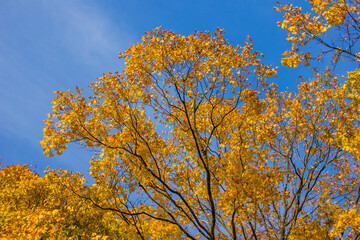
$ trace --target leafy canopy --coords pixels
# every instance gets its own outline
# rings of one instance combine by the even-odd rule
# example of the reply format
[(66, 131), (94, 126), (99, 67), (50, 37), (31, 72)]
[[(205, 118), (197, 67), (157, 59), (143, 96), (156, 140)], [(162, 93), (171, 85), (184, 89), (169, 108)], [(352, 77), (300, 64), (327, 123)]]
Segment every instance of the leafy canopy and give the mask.
[(70, 173), (66, 171), (60, 171), (48, 170), (42, 178), (35, 171), (31, 171), (30, 167), (25, 165), (11, 165), (0, 169), (0, 213), (0, 239), (105, 239), (110, 238), (115, 240), (132, 233), (116, 219), (116, 214), (112, 212), (105, 212), (86, 202), (86, 199), (73, 194), (74, 190), (83, 194), (95, 191), (95, 186), (88, 188), (84, 185), (84, 177), (79, 174)]
[[(331, 239), (356, 238), (360, 237), (359, 198), (359, 160), (360, 146), (358, 69), (350, 74), (347, 82), (342, 85), (328, 67), (325, 71), (316, 70), (312, 79), (300, 81), (297, 92), (278, 92), (276, 84), (269, 82), (268, 78), (276, 75), (276, 68), (262, 64), (259, 59), (261, 54), (253, 50), (250, 37), (242, 46), (233, 46), (224, 39), (223, 30), (217, 29), (214, 33), (198, 32), (185, 37), (166, 30), (156, 29), (145, 35), (141, 42), (119, 55), (125, 62), (125, 71), (106, 74), (90, 85), (90, 97), (85, 97), (84, 90), (77, 88), (75, 92), (57, 92), (52, 112), (46, 121), (42, 143), (45, 155), (61, 154), (71, 141), (95, 150), (89, 170), (95, 181), (92, 192), (84, 192), (69, 183), (68, 188), (92, 206), (117, 215), (117, 219), (135, 234), (130, 239)], [(313, 13), (303, 13), (301, 8), (290, 4), (280, 5), (278, 11), (284, 12), (285, 19), (280, 25), (287, 30), (292, 47), (283, 60), (284, 65), (295, 67), (303, 61), (310, 66), (311, 53), (299, 51), (311, 41), (320, 42), (324, 48), (320, 55), (332, 50), (334, 57), (329, 63), (336, 63), (342, 55), (357, 61), (358, 55), (354, 48), (357, 41), (358, 1), (310, 1)], [(327, 33), (332, 26), (341, 32), (340, 37), (330, 43), (326, 42)]]
[[(278, 11), (284, 13), (284, 20), (279, 22), (279, 26), (288, 32), (288, 36), (287, 40), (292, 44), (291, 50), (284, 52), (285, 56), (282, 61), (285, 66), (296, 67), (303, 61), (306, 66), (310, 66), (309, 59), (316, 58), (320, 61), (325, 54), (332, 53), (332, 63), (336, 64), (341, 56), (347, 60), (356, 61), (360, 60), (358, 44), (360, 26), (359, 22), (360, 16), (360, 1), (356, 0), (307, 0), (301, 2), (307, 2), (312, 11), (304, 12), (302, 7), (294, 5), (290, 3), (284, 4), (278, 3), (279, 7), (274, 8)], [(300, 50), (310, 44), (316, 44), (320, 45), (320, 53), (310, 53), (309, 48), (304, 52)]]

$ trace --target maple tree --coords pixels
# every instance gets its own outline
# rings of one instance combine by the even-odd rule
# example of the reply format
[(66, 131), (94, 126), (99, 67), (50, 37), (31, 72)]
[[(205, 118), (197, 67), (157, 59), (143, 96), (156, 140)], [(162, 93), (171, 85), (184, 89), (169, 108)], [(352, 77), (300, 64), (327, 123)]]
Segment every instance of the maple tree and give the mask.
[[(287, 66), (296, 67), (303, 61), (306, 66), (310, 66), (309, 59), (313, 58), (322, 59), (327, 53), (332, 53), (332, 57), (331, 61), (334, 65), (338, 62), (340, 57), (352, 61), (360, 61), (358, 42), (360, 27), (359, 21), (360, 15), (360, 1), (356, 0), (307, 0), (302, 3), (308, 3), (311, 11), (304, 11), (302, 7), (291, 4), (292, 3), (282, 4), (278, 3), (279, 7), (274, 8), (278, 11), (284, 13), (284, 20), (278, 23), (281, 28), (287, 30), (288, 34), (287, 40), (292, 44), (291, 50), (284, 52), (285, 57), (283, 58), (282, 63)], [(299, 50), (312, 43), (320, 45), (320, 52), (316, 52), (310, 53), (309, 48), (304, 52)]]
[[(42, 177), (25, 165), (11, 165), (0, 169), (0, 213), (0, 239), (11, 239), (107, 239), (109, 238), (118, 239), (127, 235), (126, 227), (124, 228), (116, 219), (116, 215), (111, 212), (104, 212), (93, 206), (86, 203), (86, 201), (73, 194), (72, 190), (80, 191), (83, 193), (92, 191), (92, 187), (88, 188), (84, 185), (84, 179), (82, 175), (63, 171), (50, 170)], [(66, 188), (69, 184), (73, 189)]]
[[(340, 59), (348, 65), (358, 67), (359, 57), (359, 48), (358, 44), (359, 34), (359, 12), (360, 2), (356, 0), (351, 1), (341, 0), (330, 1), (326, 0), (308, 0), (303, 2), (308, 3), (309, 11), (304, 12), (302, 7), (287, 3), (275, 8), (278, 11), (284, 13), (284, 20), (279, 22), (279, 26), (288, 31), (288, 36), (287, 40), (293, 44), (291, 50), (284, 52), (285, 57), (282, 61), (283, 64), (290, 67), (297, 67), (301, 62), (305, 62), (305, 66), (310, 66), (310, 60), (313, 59), (321, 60), (327, 64), (325, 73), (319, 73), (314, 67), (315, 75), (321, 78), (330, 78), (335, 79), (338, 77), (331, 74)], [(342, 78), (347, 80), (341, 86), (344, 91), (345, 97), (340, 105), (348, 104), (348, 110), (352, 109), (355, 111), (350, 114), (349, 118), (342, 118), (335, 135), (337, 143), (343, 151), (350, 153), (337, 169), (342, 168), (354, 168), (351, 170), (347, 170), (338, 176), (335, 174), (327, 187), (332, 192), (341, 192), (345, 189), (352, 189), (353, 193), (351, 197), (346, 193), (342, 195), (345, 201), (340, 201), (328, 199), (327, 206), (323, 213), (332, 217), (329, 226), (331, 239), (360, 239), (359, 231), (360, 227), (359, 204), (360, 189), (358, 180), (359, 140), (358, 130), (359, 124), (359, 115), (358, 110), (360, 97), (359, 93), (359, 84), (360, 80), (359, 69), (355, 69)], [(347, 186), (340, 186), (332, 182), (343, 181)], [(310, 54), (311, 47), (314, 47), (314, 43), (318, 46), (317, 53), (313, 50)], [(333, 109), (337, 111), (339, 105), (334, 105)], [(332, 53), (332, 58), (327, 57), (327, 53)], [(344, 179), (346, 174), (352, 177)], [(330, 65), (334, 68), (331, 70)]]
[[(76, 88), (75, 92), (57, 92), (52, 112), (45, 121), (44, 137), (41, 143), (46, 155), (61, 154), (71, 141), (96, 150), (91, 160), (90, 173), (95, 182), (93, 192), (82, 192), (69, 182), (67, 186), (77, 196), (101, 210), (117, 214), (117, 218), (134, 234), (128, 238), (141, 239), (334, 239), (345, 237), (359, 237), (360, 218), (358, 214), (359, 188), (359, 147), (360, 138), (358, 105), (348, 100), (357, 98), (357, 90), (338, 83), (337, 77), (328, 70), (324, 72), (317, 71), (312, 79), (299, 83), (298, 92), (278, 92), (276, 84), (270, 82), (266, 79), (276, 75), (276, 68), (262, 64), (258, 58), (262, 55), (252, 49), (251, 38), (241, 46), (233, 46), (225, 40), (221, 28), (214, 33), (198, 32), (185, 37), (166, 30), (156, 29), (144, 36), (141, 42), (131, 47), (119, 57), (125, 60), (124, 72), (107, 73), (90, 85), (91, 93), (83, 94), (84, 89)], [(355, 71), (352, 79), (357, 79)]]

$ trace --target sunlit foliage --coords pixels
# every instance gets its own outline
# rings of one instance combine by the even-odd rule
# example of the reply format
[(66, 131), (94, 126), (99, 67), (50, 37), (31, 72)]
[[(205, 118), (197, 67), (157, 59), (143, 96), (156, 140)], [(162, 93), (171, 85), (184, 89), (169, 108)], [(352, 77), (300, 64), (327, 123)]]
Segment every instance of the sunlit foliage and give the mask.
[[(91, 161), (91, 173), (96, 183), (91, 194), (85, 194), (68, 183), (74, 194), (83, 198), (99, 209), (113, 213), (133, 232), (132, 239), (340, 239), (344, 236), (357, 238), (360, 231), (358, 208), (359, 194), (359, 107), (350, 99), (357, 99), (357, 87), (350, 88), (339, 82), (329, 69), (324, 72), (316, 71), (312, 79), (300, 82), (297, 92), (278, 92), (276, 84), (269, 82), (268, 78), (276, 75), (276, 68), (262, 64), (259, 59), (260, 53), (253, 51), (250, 37), (242, 46), (232, 46), (224, 38), (221, 28), (212, 33), (198, 32), (185, 37), (166, 30), (156, 29), (143, 36), (143, 40), (119, 56), (125, 60), (125, 71), (106, 74), (90, 85), (90, 93), (83, 94), (83, 89), (77, 88), (75, 92), (57, 92), (52, 112), (46, 122), (42, 144), (46, 155), (60, 154), (73, 141), (96, 151)], [(324, 23), (317, 19), (313, 20), (314, 30), (308, 30), (305, 25), (297, 25), (291, 14), (296, 12), (291, 4), (280, 7), (287, 13), (285, 26), (296, 38), (289, 40), (295, 42), (291, 53), (299, 54), (295, 44), (305, 45), (312, 37), (324, 33), (331, 25), (342, 24), (341, 16), (338, 21)], [(296, 67), (302, 59), (308, 64), (309, 55), (301, 53), (283, 64)], [(321, 6), (315, 1), (309, 1), (315, 6)]]
[(41, 177), (27, 166), (17, 165), (11, 165), (0, 169), (0, 239), (110, 239), (126, 239), (126, 228), (122, 227), (114, 213), (103, 211), (87, 202), (86, 198), (75, 195), (73, 191), (80, 192), (85, 195), (93, 190), (84, 186), (84, 180), (83, 176), (79, 174), (67, 173), (67, 171), (47, 171), (45, 176)]
[[(280, 12), (284, 13), (284, 20), (278, 23), (280, 27), (288, 31), (288, 40), (292, 45), (291, 49), (283, 53), (285, 56), (282, 61), (283, 64), (290, 67), (296, 67), (302, 62), (309, 67), (309, 58), (316, 58), (319, 60), (328, 53), (332, 53), (332, 64), (338, 63), (340, 56), (343, 60), (360, 61), (359, 50), (359, 42), (360, 25), (359, 23), (360, 15), (359, 11), (360, 7), (360, 1), (356, 0), (303, 0), (301, 1), (293, 1), (293, 3), (280, 4), (275, 9)], [(311, 54), (308, 48), (304, 48), (305, 45), (317, 46), (320, 52), (313, 51)], [(309, 9), (309, 11), (304, 10), (304, 7)]]

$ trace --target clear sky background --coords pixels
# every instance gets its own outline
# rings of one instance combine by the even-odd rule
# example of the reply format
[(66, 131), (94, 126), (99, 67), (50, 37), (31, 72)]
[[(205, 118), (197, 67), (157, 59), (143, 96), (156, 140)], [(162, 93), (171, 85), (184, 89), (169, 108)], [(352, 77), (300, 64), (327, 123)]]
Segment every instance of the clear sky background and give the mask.
[[(62, 155), (51, 158), (44, 157), (39, 142), (42, 137), (43, 121), (51, 110), (51, 102), (55, 95), (53, 91), (73, 89), (77, 86), (85, 88), (104, 73), (123, 70), (123, 64), (118, 58), (118, 53), (124, 51), (139, 41), (145, 32), (159, 26), (183, 35), (192, 34), (195, 29), (203, 31), (208, 30), (212, 32), (218, 27), (225, 29), (225, 36), (232, 45), (242, 44), (248, 35), (254, 40), (254, 49), (264, 53), (263, 62), (280, 66), (282, 53), (290, 46), (286, 40), (286, 32), (277, 26), (277, 21), (281, 20), (281, 15), (273, 10), (276, 0), (225, 0), (221, 1), (209, 0), (141, 0), (97, 0), (57, 0), (0, 0), (0, 154), (5, 165), (14, 164), (25, 164), (38, 165), (38, 171), (44, 170), (47, 166), (75, 171), (88, 172), (91, 153), (77, 145), (71, 145)], [(280, 89), (295, 88), (300, 69), (292, 69), (279, 67), (278, 78), (272, 80), (279, 84)]]

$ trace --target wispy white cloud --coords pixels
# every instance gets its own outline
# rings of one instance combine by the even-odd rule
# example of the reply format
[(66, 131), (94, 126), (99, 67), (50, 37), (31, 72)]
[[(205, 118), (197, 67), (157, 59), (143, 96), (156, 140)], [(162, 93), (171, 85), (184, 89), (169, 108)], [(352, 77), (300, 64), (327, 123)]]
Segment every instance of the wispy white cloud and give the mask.
[[(108, 16), (105, 10), (92, 1), (72, 1), (68, 0), (52, 1), (43, 1), (9, 1), (5, 3), (1, 3), (2, 7), (0, 21), (1, 34), (0, 43), (0, 135), (4, 142), (24, 142), (34, 144), (34, 154), (40, 154), (38, 145), (42, 134), (43, 121), (50, 109), (54, 91), (58, 89), (65, 90), (76, 85), (85, 87), (92, 81), (107, 71), (120, 70), (117, 57), (119, 51), (125, 51), (133, 42), (132, 32), (126, 25), (125, 21), (120, 18), (115, 22), (113, 18)], [(10, 161), (15, 160), (10, 156), (14, 150), (11, 145), (2, 145), (0, 149), (0, 155), (5, 155)]]
[(123, 50), (129, 46), (132, 41), (131, 33), (124, 20), (119, 17), (115, 23), (112, 19), (108, 18), (107, 13), (101, 9), (95, 4), (87, 4), (81, 1), (76, 1), (62, 0), (60, 1), (44, 1), (44, 10), (48, 12), (49, 16), (53, 19), (56, 24), (55, 34), (60, 37), (63, 45), (67, 50), (88, 63), (93, 64), (97, 62), (94, 58), (110, 58), (117, 55), (118, 51)]
[[(23, 27), (29, 27), (34, 29), (21, 29), (17, 31), (33, 31), (33, 35), (22, 34), (23, 42), (19, 41), (18, 46), (11, 42), (0, 41), (0, 58), (1, 68), (0, 80), (2, 84), (0, 91), (0, 104), (2, 115), (0, 122), (2, 126), (25, 135), (29, 124), (33, 126), (37, 114), (44, 111), (43, 107), (50, 104), (43, 104), (57, 88), (69, 88), (75, 85), (82, 85), (86, 87), (88, 83), (105, 72), (114, 70), (118, 66), (117, 59), (118, 52), (128, 47), (131, 42), (131, 35), (120, 21), (116, 23), (107, 17), (106, 13), (96, 5), (84, 4), (86, 2), (61, 0), (63, 1), (45, 1), (33, 2), (39, 6), (32, 5), (29, 11), (40, 12), (40, 20), (34, 20), (34, 24)], [(9, 32), (12, 26), (14, 18), (9, 20)], [(33, 20), (27, 17), (26, 21)], [(38, 23), (45, 20), (48, 22)], [(90, 76), (89, 72), (95, 75)], [(38, 25), (43, 23), (43, 27)], [(20, 6), (20, 15), (22, 14)]]

